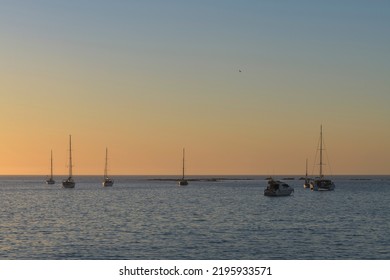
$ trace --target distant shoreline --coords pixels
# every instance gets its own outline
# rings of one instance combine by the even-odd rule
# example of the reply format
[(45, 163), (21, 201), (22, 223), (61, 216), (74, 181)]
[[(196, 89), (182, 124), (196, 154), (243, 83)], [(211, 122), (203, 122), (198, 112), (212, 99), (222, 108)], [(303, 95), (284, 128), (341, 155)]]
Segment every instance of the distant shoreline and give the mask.
[[(187, 181), (192, 181), (209, 182), (228, 181), (242, 181), (257, 180), (254, 178), (229, 178), (224, 177), (220, 178), (186, 178)], [(181, 179), (179, 178), (153, 178), (149, 179), (146, 180), (150, 181), (177, 181)]]
[[(231, 181), (243, 181), (264, 180), (268, 180), (272, 178), (284, 181), (298, 181), (306, 179), (301, 175), (275, 175), (271, 176), (267, 175), (251, 175), (245, 174), (247, 175), (189, 175), (186, 179), (187, 181), (200, 182), (208, 182)], [(138, 179), (150, 181), (177, 181), (181, 179), (181, 176), (177, 175), (114, 175), (114, 173), (111, 177), (115, 178), (127, 177), (131, 177), (135, 179)], [(390, 175), (353, 175), (348, 174), (344, 175), (330, 175), (326, 177), (329, 177), (341, 179), (359, 181), (367, 181), (380, 178), (384, 179), (388, 179)], [(17, 177), (22, 178), (46, 178), (47, 174), (40, 175), (34, 174), (25, 174), (21, 175), (9, 174), (0, 174), (0, 178), (9, 179)], [(103, 177), (99, 174), (81, 174), (83, 175), (74, 174), (74, 178), (93, 177)], [(57, 178), (67, 177), (67, 174), (54, 174), (54, 177)], [(308, 178), (316, 178), (311, 176)]]

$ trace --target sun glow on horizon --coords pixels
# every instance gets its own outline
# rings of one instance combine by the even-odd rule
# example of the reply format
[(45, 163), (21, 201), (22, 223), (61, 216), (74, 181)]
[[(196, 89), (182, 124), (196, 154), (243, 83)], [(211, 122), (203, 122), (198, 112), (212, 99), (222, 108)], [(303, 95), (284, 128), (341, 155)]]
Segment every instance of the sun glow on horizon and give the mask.
[(105, 149), (109, 148), (109, 173), (113, 175), (175, 175), (181, 172), (181, 148), (186, 147), (187, 175), (292, 174), (305, 174), (305, 159), (309, 158), (309, 172), (314, 163), (320, 123), (324, 128), (324, 136), (333, 174), (390, 174), (389, 87), (390, 62), (388, 52), (390, 41), (386, 35), (390, 24), (389, 3), (356, 3), (353, 7), (340, 3), (334, 6), (326, 3), (319, 5), (303, 2), (278, 4), (249, 1), (217, 4), (204, 1), (184, 4), (180, 1), (173, 0), (166, 3), (97, 3), (91, 4), (70, 2), (62, 3), (7, 3), (0, 12), (0, 33), (3, 39), (0, 48), (0, 114), (1, 120), (0, 175), (45, 175), (49, 173), (50, 150), (54, 150), (54, 174), (67, 174), (68, 135), (73, 134), (74, 175), (103, 174)]

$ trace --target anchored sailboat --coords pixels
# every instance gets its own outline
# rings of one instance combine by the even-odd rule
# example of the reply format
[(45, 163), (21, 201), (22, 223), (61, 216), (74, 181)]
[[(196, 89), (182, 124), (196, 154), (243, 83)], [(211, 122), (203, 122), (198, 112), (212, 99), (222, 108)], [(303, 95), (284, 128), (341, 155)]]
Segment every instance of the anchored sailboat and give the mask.
[(303, 186), (305, 187), (303, 188), (310, 188), (310, 179), (308, 177), (308, 159), (306, 159), (306, 170), (305, 177), (305, 181)]
[(180, 186), (184, 186), (188, 185), (188, 181), (185, 178), (185, 150), (183, 147), (183, 153), (182, 170), (182, 177), (178, 182), (178, 183)]
[(69, 176), (67, 179), (63, 180), (62, 185), (65, 188), (73, 188), (75, 187), (75, 183), (72, 176), (72, 148), (71, 139), (71, 135), (69, 135)]
[(316, 178), (310, 182), (310, 189), (313, 191), (331, 191), (335, 189), (335, 184), (329, 179), (325, 179), (324, 177), (323, 170), (322, 168), (324, 164), (323, 161), (323, 141), (322, 126), (321, 124), (320, 131), (320, 145), (319, 149), (320, 153), (320, 159), (319, 168), (320, 166), (319, 173), (319, 177)]
[(55, 180), (53, 178), (53, 160), (52, 149), (51, 152), (51, 162), (50, 160), (51, 164), (50, 163), (51, 167), (50, 177), (46, 179), (46, 184), (50, 185), (55, 184)]
[(108, 149), (106, 148), (105, 165), (104, 174), (104, 178), (102, 183), (104, 188), (105, 187), (113, 186), (114, 182), (113, 180), (109, 178), (107, 173), (108, 167)]

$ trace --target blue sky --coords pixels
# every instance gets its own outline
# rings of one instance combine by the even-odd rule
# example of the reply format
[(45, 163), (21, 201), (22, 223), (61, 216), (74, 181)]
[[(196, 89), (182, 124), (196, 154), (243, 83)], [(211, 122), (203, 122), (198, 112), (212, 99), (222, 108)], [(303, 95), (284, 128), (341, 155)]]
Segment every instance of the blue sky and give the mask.
[[(284, 154), (291, 160), (279, 168), (282, 173), (297, 172), (295, 162), (313, 154), (313, 140), (302, 138), (309, 133), (315, 137), (320, 123), (324, 123), (332, 140), (340, 172), (374, 172), (373, 163), (380, 157), (382, 173), (390, 168), (388, 163), (390, 134), (388, 126), (390, 114), (387, 108), (389, 103), (390, 43), (390, 2), (386, 1), (0, 1), (0, 55), (1, 91), (3, 103), (0, 107), (5, 129), (13, 130), (7, 141), (11, 143), (25, 135), (19, 133), (53, 131), (55, 139), (43, 141), (41, 148), (28, 146), (24, 148), (42, 153), (51, 140), (56, 143), (70, 132), (81, 135), (85, 144), (98, 134), (101, 127), (117, 131), (127, 127), (121, 136), (127, 140), (106, 139), (104, 145), (113, 141), (120, 151), (127, 149), (132, 156), (132, 149), (127, 144), (140, 147), (138, 157), (150, 150), (149, 160), (157, 162), (150, 172), (172, 173), (177, 167), (173, 158), (169, 164), (164, 164), (164, 148), (180, 151), (182, 146), (187, 146), (199, 155), (193, 162), (193, 172), (206, 173), (212, 167), (202, 164), (202, 160), (212, 154), (215, 166), (222, 166), (228, 161), (232, 164), (214, 171), (223, 173), (268, 172), (268, 161), (284, 161)], [(295, 136), (288, 145), (278, 140), (286, 130)], [(59, 106), (72, 106), (73, 112), (68, 116), (57, 114)], [(181, 138), (175, 137), (184, 126), (193, 132)], [(133, 171), (135, 163), (117, 159), (124, 166)], [(349, 154), (359, 153), (353, 161), (356, 167), (350, 167)], [(231, 157), (225, 156), (224, 164), (216, 160), (231, 152)], [(159, 145), (147, 139), (158, 138)], [(379, 135), (374, 141), (368, 135)], [(349, 155), (341, 158), (343, 150)], [(292, 149), (302, 152), (290, 154)], [(273, 137), (263, 135), (264, 130)], [(228, 139), (226, 146), (219, 145)], [(139, 172), (148, 168), (149, 162)], [(31, 164), (25, 159), (26, 168)], [(374, 151), (367, 150), (375, 145)]]

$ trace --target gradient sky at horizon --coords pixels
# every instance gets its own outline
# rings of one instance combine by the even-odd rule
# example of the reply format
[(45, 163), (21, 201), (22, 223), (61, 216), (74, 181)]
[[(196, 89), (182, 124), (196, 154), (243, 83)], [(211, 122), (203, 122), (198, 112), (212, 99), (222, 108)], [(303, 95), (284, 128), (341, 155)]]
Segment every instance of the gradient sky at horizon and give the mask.
[(54, 154), (55, 174), (65, 174), (67, 170), (68, 135), (72, 133), (74, 152), (74, 174), (99, 174), (103, 172), (105, 147), (109, 148), (110, 174), (180, 174), (182, 147), (186, 148), (187, 174), (304, 174), (306, 157), (312, 172), (321, 123), (332, 170), (325, 172), (335, 174), (390, 174), (390, 35), (390, 1), (254, 1), (204, 1), (155, 0), (137, 1), (51, 1), (47, 0), (27, 1), (0, 0), (0, 115), (1, 119), (0, 174), (45, 174), (49, 173), (50, 149)]

